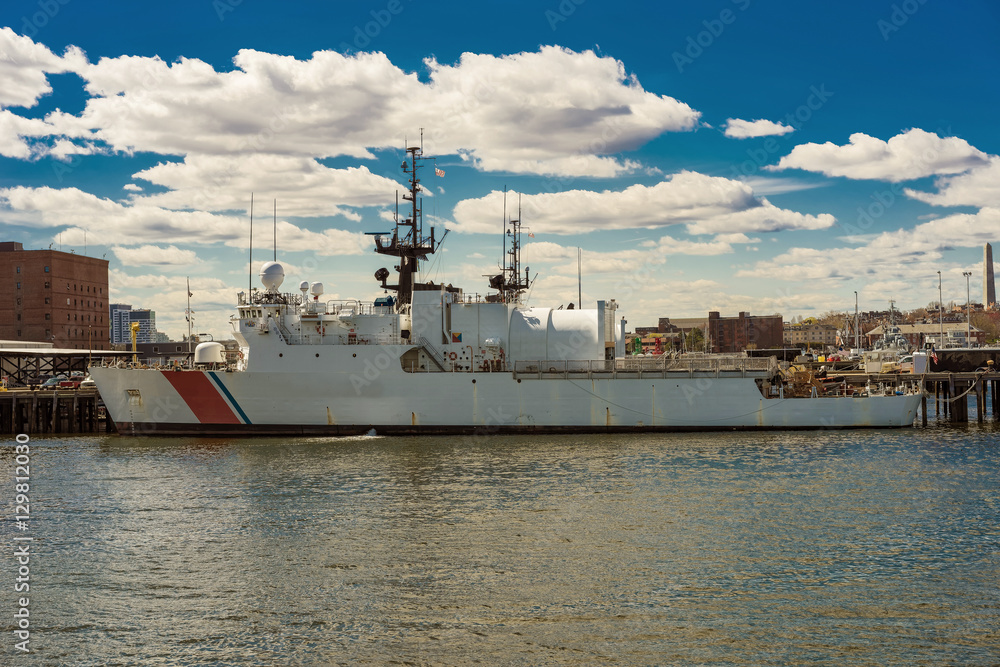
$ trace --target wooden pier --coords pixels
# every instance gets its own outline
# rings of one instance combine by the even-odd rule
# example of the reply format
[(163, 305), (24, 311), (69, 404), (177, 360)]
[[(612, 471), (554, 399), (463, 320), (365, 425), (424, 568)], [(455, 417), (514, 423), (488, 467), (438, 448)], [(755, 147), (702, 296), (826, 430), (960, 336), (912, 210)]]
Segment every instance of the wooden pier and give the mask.
[(105, 416), (98, 392), (92, 389), (65, 389), (53, 391), (29, 390), (13, 390), (0, 392), (0, 432), (11, 435), (30, 434), (100, 433), (113, 431), (113, 425)]
[[(1000, 419), (1000, 372), (939, 373), (930, 373), (923, 375), (926, 393), (933, 396), (936, 414), (946, 416), (951, 423), (967, 423), (970, 419), (970, 401), (974, 401), (976, 418), (979, 423), (983, 423), (988, 417), (995, 422)], [(929, 399), (926, 395), (922, 403), (922, 424), (927, 425), (927, 403)]]

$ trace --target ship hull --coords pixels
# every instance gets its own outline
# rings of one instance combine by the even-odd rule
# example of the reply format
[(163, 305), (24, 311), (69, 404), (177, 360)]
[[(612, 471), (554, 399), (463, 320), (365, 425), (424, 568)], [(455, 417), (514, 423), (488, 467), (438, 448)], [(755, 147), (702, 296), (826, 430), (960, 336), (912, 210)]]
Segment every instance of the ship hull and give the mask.
[(236, 435), (356, 435), (374, 431), (380, 434), (442, 434), (636, 432), (871, 428), (894, 428), (912, 426), (920, 400), (920, 394), (859, 397), (765, 398), (752, 375), (687, 372), (628, 377), (515, 376), (511, 373), (413, 373), (361, 365), (339, 372), (168, 371), (148, 369), (93, 368), (92, 373), (110, 414), (121, 434)]

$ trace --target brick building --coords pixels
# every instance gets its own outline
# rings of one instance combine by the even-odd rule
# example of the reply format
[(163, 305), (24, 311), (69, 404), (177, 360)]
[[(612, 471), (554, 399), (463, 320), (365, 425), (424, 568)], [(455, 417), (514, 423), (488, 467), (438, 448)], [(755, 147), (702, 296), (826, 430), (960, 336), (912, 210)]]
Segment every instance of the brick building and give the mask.
[(834, 346), (839, 344), (837, 336), (838, 329), (834, 325), (814, 323), (807, 324), (788, 324), (784, 326), (784, 342), (786, 346), (805, 348), (815, 347)]
[[(693, 318), (659, 318), (655, 332), (668, 335), (669, 342), (667, 348), (680, 349), (682, 339), (696, 329), (700, 330), (709, 347), (706, 351), (718, 353), (737, 353), (749, 349), (765, 349), (782, 347), (783, 322), (781, 315), (761, 316), (752, 316), (747, 312), (742, 312), (736, 317), (721, 317), (719, 312), (711, 311), (707, 317)], [(643, 327), (641, 333), (652, 333), (654, 329)]]
[(720, 317), (719, 312), (713, 311), (708, 314), (706, 335), (710, 341), (712, 353), (728, 353), (741, 352), (748, 349), (768, 349), (781, 347), (783, 339), (783, 319), (781, 315), (761, 316), (752, 316), (747, 312), (740, 312), (737, 317)]
[(0, 250), (0, 338), (12, 341), (37, 341), (53, 343), (56, 348), (81, 349), (109, 349), (108, 296), (108, 261), (49, 249), (25, 251), (20, 242), (1, 242)]

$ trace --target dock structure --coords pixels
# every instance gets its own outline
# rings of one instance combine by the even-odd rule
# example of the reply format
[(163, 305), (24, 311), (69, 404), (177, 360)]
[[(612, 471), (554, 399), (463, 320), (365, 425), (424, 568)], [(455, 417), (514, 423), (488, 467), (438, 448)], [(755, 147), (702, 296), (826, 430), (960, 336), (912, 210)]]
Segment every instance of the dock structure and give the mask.
[(98, 392), (94, 389), (66, 389), (53, 391), (16, 390), (0, 392), (0, 432), (11, 435), (22, 434), (61, 434), (84, 433), (94, 434), (113, 431), (113, 425), (106, 418)]

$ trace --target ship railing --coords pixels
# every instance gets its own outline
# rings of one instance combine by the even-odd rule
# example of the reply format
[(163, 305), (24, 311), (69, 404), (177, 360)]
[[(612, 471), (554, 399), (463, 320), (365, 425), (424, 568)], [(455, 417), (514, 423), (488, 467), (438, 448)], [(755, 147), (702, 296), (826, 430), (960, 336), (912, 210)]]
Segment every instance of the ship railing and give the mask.
[(695, 358), (672, 358), (668, 357), (636, 358), (624, 358), (612, 360), (560, 360), (518, 361), (514, 363), (514, 375), (520, 377), (552, 378), (563, 377), (664, 377), (675, 374), (700, 375), (731, 375), (760, 377), (765, 376), (770, 377), (778, 372), (778, 364), (774, 357), (749, 357), (738, 355), (718, 355)]
[(339, 315), (343, 313), (351, 313), (355, 315), (362, 315), (385, 314), (391, 311), (391, 307), (382, 306), (376, 307), (373, 302), (364, 302), (352, 299), (345, 300), (330, 300), (326, 302), (326, 314)]
[(353, 336), (341, 334), (333, 334), (328, 332), (323, 335), (317, 332), (300, 334), (294, 334), (282, 329), (281, 339), (289, 345), (403, 345), (409, 342), (395, 334), (360, 334)]

